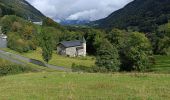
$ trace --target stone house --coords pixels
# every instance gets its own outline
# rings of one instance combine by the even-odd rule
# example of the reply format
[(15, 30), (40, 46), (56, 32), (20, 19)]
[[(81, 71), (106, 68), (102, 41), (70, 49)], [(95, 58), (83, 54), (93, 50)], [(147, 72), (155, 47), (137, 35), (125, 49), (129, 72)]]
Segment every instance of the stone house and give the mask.
[(6, 48), (7, 46), (7, 36), (6, 35), (2, 33), (1, 29), (1, 25), (0, 28), (0, 48)]
[(72, 41), (64, 41), (59, 43), (57, 47), (57, 53), (61, 55), (72, 57), (82, 56), (86, 56), (86, 42), (84, 38), (83, 39), (82, 41), (78, 40)]

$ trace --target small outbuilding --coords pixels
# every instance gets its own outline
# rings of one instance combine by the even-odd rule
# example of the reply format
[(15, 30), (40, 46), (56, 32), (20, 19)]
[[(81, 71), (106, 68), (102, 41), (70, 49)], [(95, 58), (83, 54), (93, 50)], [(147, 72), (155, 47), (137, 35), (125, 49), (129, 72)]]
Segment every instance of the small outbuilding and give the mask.
[(6, 48), (7, 46), (7, 36), (4, 34), (0, 34), (0, 48)]
[(86, 41), (83, 37), (83, 40), (79, 40), (69, 41), (64, 41), (59, 43), (57, 47), (57, 53), (61, 55), (72, 57), (82, 56), (86, 56)]
[(0, 48), (6, 48), (7, 46), (7, 36), (6, 35), (2, 33), (1, 29), (1, 25), (0, 28)]

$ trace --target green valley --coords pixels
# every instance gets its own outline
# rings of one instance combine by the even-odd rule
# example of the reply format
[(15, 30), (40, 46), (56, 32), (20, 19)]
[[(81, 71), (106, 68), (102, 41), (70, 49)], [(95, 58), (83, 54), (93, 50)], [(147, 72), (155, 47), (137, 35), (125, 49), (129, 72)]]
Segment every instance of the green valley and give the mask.
[[(122, 8), (114, 12), (107, 17), (93, 22), (93, 17), (97, 19), (99, 15), (106, 16), (101, 12), (105, 13), (112, 8), (122, 5), (125, 0), (113, 0), (113, 5), (111, 0), (107, 2), (100, 0), (87, 3), (90, 5), (85, 5), (85, 0), (74, 1), (77, 5), (83, 1), (82, 9), (85, 6), (94, 8), (84, 10), (79, 8), (75, 5), (71, 5), (73, 1), (61, 1), (65, 3), (62, 7), (59, 0), (55, 1), (47, 0), (0, 0), (0, 100), (169, 100), (170, 98), (170, 16), (170, 0), (127, 0), (128, 4)], [(76, 23), (76, 25), (62, 25), (62, 21), (68, 22), (70, 19), (70, 23)], [(88, 17), (87, 21), (89, 23), (81, 25), (86, 19)], [(98, 15), (97, 8), (101, 11)], [(76, 9), (70, 9), (70, 4), (72, 8), (76, 7)], [(99, 6), (96, 8), (92, 6), (94, 6)], [(44, 14), (39, 11), (40, 9)], [(71, 19), (77, 19), (72, 21)]]

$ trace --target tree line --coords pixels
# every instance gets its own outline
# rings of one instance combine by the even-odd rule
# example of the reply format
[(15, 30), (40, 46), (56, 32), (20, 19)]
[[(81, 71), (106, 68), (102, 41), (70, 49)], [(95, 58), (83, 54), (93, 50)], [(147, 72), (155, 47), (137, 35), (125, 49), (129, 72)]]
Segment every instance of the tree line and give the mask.
[(87, 53), (96, 57), (96, 66), (94, 66), (95, 70), (100, 71), (100, 70), (113, 71), (149, 71), (152, 63), (154, 65), (154, 60), (153, 55), (156, 54), (168, 55), (170, 52), (170, 23), (161, 26), (156, 30), (152, 33), (143, 33), (135, 31), (129, 30), (122, 30), (114, 28), (108, 30), (98, 29), (90, 27), (71, 27), (69, 26), (65, 27), (60, 25), (49, 18), (45, 18), (43, 21), (43, 25), (41, 26), (36, 25), (28, 21), (23, 20), (23, 19), (16, 16), (5, 16), (0, 19), (1, 26), (3, 32), (8, 35), (8, 48), (12, 49), (19, 52), (27, 52), (31, 50), (35, 50), (39, 47), (41, 47), (43, 52), (42, 53), (43, 58), (47, 63), (52, 57), (52, 52), (57, 49), (57, 45), (60, 41), (75, 40), (82, 39), (80, 38), (85, 37), (87, 44)]

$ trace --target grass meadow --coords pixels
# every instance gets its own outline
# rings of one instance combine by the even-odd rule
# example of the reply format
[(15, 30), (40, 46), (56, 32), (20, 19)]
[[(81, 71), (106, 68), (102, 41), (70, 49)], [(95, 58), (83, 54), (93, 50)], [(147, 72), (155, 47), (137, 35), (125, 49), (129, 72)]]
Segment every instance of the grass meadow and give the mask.
[[(19, 74), (0, 77), (0, 100), (169, 100), (170, 98), (170, 60), (170, 56), (161, 56), (157, 55), (155, 58), (155, 64), (152, 69), (154, 71), (150, 73), (109, 73), (107, 74), (93, 73), (69, 72), (58, 72), (51, 69), (46, 68), (29, 64), (28, 65), (39, 70), (36, 72), (30, 72)], [(80, 64), (84, 65), (89, 66), (93, 65), (95, 61), (93, 57), (81, 58), (72, 58), (64, 57), (54, 54), (52, 59), (50, 63), (60, 66), (66, 66), (68, 67), (72, 65), (72, 63)], [(41, 50), (33, 51), (32, 52), (20, 54), (22, 55), (31, 58), (37, 59), (42, 61), (41, 54)], [(0, 59), (0, 65), (6, 64), (10, 62)], [(14, 53), (18, 53), (8, 49), (7, 51)]]
[(137, 74), (133, 73), (129, 74), (125, 73), (105, 74), (96, 74), (80, 73), (50, 72), (43, 72), (39, 73), (28, 73), (24, 74), (14, 75), (3, 77), (0, 78), (0, 99), (3, 100), (39, 100), (168, 100), (170, 97), (170, 74)]

